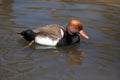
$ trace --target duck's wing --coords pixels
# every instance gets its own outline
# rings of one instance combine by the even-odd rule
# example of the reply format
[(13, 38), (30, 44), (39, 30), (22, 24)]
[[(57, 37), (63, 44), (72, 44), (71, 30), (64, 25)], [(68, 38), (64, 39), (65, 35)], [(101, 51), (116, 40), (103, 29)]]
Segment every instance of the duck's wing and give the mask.
[(35, 29), (32, 30), (37, 33), (39, 34), (37, 35), (44, 37), (48, 37), (54, 40), (59, 39), (57, 38), (61, 39), (63, 37), (64, 33), (64, 28), (62, 26), (55, 24), (50, 24), (52, 25), (42, 26), (44, 27), (39, 27)]

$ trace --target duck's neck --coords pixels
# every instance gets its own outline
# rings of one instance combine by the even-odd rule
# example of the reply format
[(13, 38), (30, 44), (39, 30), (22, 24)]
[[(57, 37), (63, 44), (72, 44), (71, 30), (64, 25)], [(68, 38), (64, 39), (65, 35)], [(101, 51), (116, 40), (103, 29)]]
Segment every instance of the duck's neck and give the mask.
[(72, 36), (73, 35), (74, 35), (67, 26), (66, 31), (67, 33)]

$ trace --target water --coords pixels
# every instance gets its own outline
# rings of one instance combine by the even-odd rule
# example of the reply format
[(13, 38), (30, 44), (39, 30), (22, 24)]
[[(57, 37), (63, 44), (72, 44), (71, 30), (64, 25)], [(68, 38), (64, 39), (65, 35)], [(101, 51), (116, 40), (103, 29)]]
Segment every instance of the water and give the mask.
[[(120, 42), (119, 44), (120, 38), (120, 7), (119, 5), (120, 1), (118, 0), (92, 0), (94, 1), (86, 0), (75, 0), (71, 1), (67, 0), (0, 0), (0, 80), (119, 80), (120, 78), (120, 70), (119, 72), (120, 66), (120, 53), (119, 55), (120, 49)], [(27, 45), (28, 45), (28, 42), (23, 39), (20, 38), (16, 33), (26, 29), (40, 27), (38, 26), (56, 23), (61, 25), (66, 26), (68, 21), (72, 19), (78, 19), (83, 23), (84, 27), (86, 33), (89, 34), (90, 38), (89, 40), (86, 40), (81, 37), (81, 43), (69, 46), (67, 46), (56, 48), (47, 48), (47, 49), (42, 46), (35, 44), (34, 43), (31, 47), (24, 49), (22, 48)]]

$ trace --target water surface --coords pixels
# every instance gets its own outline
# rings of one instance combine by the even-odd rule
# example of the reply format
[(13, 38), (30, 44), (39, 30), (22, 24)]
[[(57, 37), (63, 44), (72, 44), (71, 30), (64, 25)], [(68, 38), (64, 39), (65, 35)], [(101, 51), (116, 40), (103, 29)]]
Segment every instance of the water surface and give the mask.
[[(0, 0), (0, 80), (119, 80), (120, 78), (120, 70), (119, 72), (120, 66), (120, 62), (119, 64), (120, 58), (120, 42), (119, 44), (120, 38), (120, 7), (119, 5), (120, 1), (118, 0), (96, 0), (92, 1), (88, 0), (75, 0), (71, 1), (67, 0)], [(24, 49), (22, 48), (27, 45), (28, 45), (28, 42), (23, 39), (20, 38), (16, 33), (26, 29), (39, 27), (40, 26), (51, 24), (59, 24), (65, 27), (66, 27), (67, 23), (67, 22), (72, 19), (78, 19), (83, 23), (85, 32), (90, 35), (90, 40), (86, 40), (81, 37), (81, 43), (75, 44), (76, 45), (67, 46), (56, 48), (47, 48), (47, 49), (42, 46), (35, 44), (34, 43), (31, 47)]]

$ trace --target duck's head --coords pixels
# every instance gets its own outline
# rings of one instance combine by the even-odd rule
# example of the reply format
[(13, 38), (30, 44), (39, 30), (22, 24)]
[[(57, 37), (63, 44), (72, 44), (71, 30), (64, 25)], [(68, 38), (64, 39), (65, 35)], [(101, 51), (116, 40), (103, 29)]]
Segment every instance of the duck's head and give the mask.
[(72, 20), (68, 23), (67, 28), (67, 30), (70, 35), (73, 35), (74, 33), (78, 33), (83, 37), (86, 39), (89, 39), (88, 35), (83, 31), (83, 27), (81, 22), (78, 20)]

